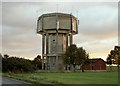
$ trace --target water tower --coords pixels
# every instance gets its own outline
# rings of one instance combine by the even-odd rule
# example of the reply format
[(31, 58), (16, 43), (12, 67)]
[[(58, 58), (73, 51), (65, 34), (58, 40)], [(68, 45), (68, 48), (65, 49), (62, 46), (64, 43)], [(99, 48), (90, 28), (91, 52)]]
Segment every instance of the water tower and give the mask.
[(42, 69), (53, 70), (62, 70), (64, 67), (63, 63), (63, 59), (62, 54), (65, 52), (67, 47), (72, 44), (73, 40), (73, 35), (76, 34), (77, 34), (78, 30), (77, 20), (76, 17), (70, 14), (60, 13), (47, 13), (49, 14), (44, 14), (39, 17), (37, 21), (37, 33), (42, 35), (42, 59), (43, 57), (42, 64)]

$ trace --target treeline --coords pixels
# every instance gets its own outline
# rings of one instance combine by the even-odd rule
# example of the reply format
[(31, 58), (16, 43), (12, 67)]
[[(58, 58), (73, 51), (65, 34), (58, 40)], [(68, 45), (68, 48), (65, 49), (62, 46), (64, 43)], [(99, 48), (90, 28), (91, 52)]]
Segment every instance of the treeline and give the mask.
[(42, 69), (42, 60), (40, 55), (38, 55), (38, 56), (33, 59), (35, 60), (31, 60), (17, 57), (13, 56), (10, 57), (9, 55), (5, 54), (3, 57), (1, 54), (2, 62), (2, 72), (12, 72), (16, 73), (27, 72), (32, 72), (39, 69)]

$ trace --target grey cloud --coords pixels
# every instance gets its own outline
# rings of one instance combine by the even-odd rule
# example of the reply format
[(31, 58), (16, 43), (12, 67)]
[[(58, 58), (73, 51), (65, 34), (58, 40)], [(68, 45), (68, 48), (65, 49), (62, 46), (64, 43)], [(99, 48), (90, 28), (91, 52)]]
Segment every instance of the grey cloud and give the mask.
[(22, 49), (27, 48), (31, 48), (35, 47), (36, 44), (37, 46), (40, 41), (38, 40), (41, 40), (40, 37), (38, 37), (35, 33), (29, 32), (30, 33), (18, 34), (19, 35), (14, 34), (14, 33), (10, 35), (4, 34), (3, 35), (3, 42), (2, 40), (3, 44), (3, 47), (7, 47), (11, 48), (9, 47), (13, 48), (17, 48), (21, 49), (22, 47)]
[(117, 26), (117, 19), (118, 19), (117, 15), (118, 11), (117, 13), (117, 8), (109, 8), (105, 6), (106, 7), (102, 7), (90, 8), (87, 10), (83, 10), (80, 15), (80, 19), (78, 20), (80, 20), (80, 24), (79, 31), (84, 33), (88, 32), (86, 33), (92, 33), (94, 32), (98, 34), (99, 32), (99, 34), (107, 32), (116, 30), (118, 29)]
[(18, 28), (8, 27), (4, 27), (2, 38), (3, 38), (2, 40), (3, 46), (2, 44), (3, 50), (3, 52), (9, 52), (7, 53), (12, 52), (17, 53), (21, 53), (25, 54), (24, 53), (29, 51), (30, 52), (35, 50), (33, 49), (39, 48), (38, 50), (39, 52), (41, 48), (40, 44), (41, 46), (41, 36), (36, 35), (35, 31), (34, 33), (35, 30), (31, 31), (28, 30), (27, 32), (22, 29)]
[(36, 26), (36, 22), (35, 17), (37, 16), (34, 16), (36, 11), (36, 9), (35, 11), (33, 7), (33, 9), (28, 9), (30, 8), (29, 5), (26, 4), (26, 6), (24, 2), (22, 6), (22, 2), (21, 4), (17, 3), (3, 3), (3, 7), (2, 11), (3, 15), (3, 25), (11, 26), (16, 27), (22, 27), (31, 28), (35, 28)]

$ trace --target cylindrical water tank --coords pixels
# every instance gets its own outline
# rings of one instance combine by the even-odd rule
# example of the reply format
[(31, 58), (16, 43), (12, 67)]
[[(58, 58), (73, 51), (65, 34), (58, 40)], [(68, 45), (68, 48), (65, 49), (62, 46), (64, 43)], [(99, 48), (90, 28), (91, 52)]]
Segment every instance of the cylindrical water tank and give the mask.
[(39, 17), (37, 23), (37, 33), (40, 33), (41, 34), (46, 31), (51, 30), (57, 30), (55, 29), (59, 30), (62, 30), (75, 34), (77, 33), (77, 20), (75, 16), (74, 18), (74, 16), (70, 14), (58, 13), (50, 13), (48, 14), (44, 14)]

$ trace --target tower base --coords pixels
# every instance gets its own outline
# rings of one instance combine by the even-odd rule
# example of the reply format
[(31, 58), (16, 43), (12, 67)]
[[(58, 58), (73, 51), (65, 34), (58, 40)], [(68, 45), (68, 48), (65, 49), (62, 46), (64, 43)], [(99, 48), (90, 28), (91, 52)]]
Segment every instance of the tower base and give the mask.
[(50, 70), (53, 71), (51, 70), (56, 71), (63, 71), (64, 69), (63, 59), (62, 56), (47, 56), (46, 60), (45, 58), (44, 61), (42, 63), (42, 69), (45, 70)]

